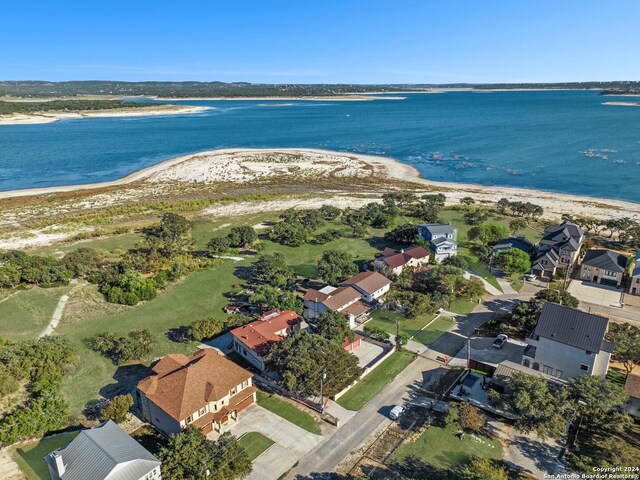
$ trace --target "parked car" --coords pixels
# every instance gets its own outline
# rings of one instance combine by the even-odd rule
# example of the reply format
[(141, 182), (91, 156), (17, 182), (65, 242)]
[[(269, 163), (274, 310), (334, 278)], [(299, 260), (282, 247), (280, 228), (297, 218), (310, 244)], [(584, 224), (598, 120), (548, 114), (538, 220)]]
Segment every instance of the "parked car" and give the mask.
[(405, 406), (403, 405), (397, 405), (399, 406), (395, 406), (391, 411), (389, 417), (393, 420), (397, 420), (402, 414), (405, 410)]
[(536, 281), (537, 277), (535, 276), (537, 275), (531, 274), (525, 276), (526, 281), (531, 282), (532, 282)]
[(441, 314), (444, 313), (445, 309), (441, 307), (439, 309), (438, 307), (437, 314)]
[(501, 349), (508, 340), (508, 336), (504, 334), (499, 334), (494, 341), (492, 345), (494, 348)]

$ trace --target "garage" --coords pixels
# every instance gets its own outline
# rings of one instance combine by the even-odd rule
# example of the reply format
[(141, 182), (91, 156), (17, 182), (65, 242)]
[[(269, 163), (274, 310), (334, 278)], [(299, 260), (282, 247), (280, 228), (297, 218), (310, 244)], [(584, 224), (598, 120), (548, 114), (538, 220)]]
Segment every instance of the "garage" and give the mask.
[(243, 410), (254, 403), (254, 396), (252, 393), (251, 395), (237, 404), (235, 409), (237, 413), (241, 412)]

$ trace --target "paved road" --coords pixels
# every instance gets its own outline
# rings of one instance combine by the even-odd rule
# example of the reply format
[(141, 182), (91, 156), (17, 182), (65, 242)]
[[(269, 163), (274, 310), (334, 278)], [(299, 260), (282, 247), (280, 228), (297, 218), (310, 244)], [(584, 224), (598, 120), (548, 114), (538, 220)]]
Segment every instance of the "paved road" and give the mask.
[(580, 309), (596, 314), (601, 314), (607, 316), (616, 317), (618, 318), (640, 326), (640, 312), (639, 314), (636, 308), (630, 311), (629, 307), (621, 308), (604, 306), (587, 302), (581, 301), (579, 305)]
[(331, 472), (351, 453), (363, 445), (377, 430), (391, 422), (387, 415), (392, 407), (409, 397), (410, 387), (416, 382), (422, 384), (426, 377), (438, 374), (439, 364), (435, 362), (422, 357), (418, 357), (386, 387), (380, 394), (375, 397), (353, 417), (343, 425), (331, 436), (318, 445), (307, 455), (300, 460), (298, 466), (287, 478), (294, 478), (298, 475), (305, 476), (315, 472)]

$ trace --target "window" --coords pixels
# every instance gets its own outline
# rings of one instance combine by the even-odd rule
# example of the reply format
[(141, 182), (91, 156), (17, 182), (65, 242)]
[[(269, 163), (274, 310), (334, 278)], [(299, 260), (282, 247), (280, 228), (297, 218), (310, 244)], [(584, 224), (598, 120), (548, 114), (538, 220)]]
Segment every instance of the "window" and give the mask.
[(192, 416), (188, 416), (186, 420), (187, 425), (188, 424), (190, 424), (194, 421), (193, 420)]
[(612, 271), (607, 271), (605, 270), (604, 274), (605, 276), (616, 277), (616, 273)]
[(553, 373), (553, 368), (549, 367), (550, 366), (543, 365), (543, 373), (548, 375), (552, 375)]
[(206, 412), (206, 407), (204, 407), (199, 410), (199, 415), (201, 416), (205, 414)]
[(250, 380), (245, 380), (242, 384), (242, 388), (244, 388), (248, 387), (249, 381)]
[(580, 369), (586, 371), (590, 370), (589, 369), (589, 366), (585, 364), (581, 364)]
[(234, 387), (231, 391), (231, 395), (235, 395), (237, 392), (237, 387)]
[(562, 378), (563, 372), (564, 371), (556, 370), (555, 375), (555, 377), (560, 378)]

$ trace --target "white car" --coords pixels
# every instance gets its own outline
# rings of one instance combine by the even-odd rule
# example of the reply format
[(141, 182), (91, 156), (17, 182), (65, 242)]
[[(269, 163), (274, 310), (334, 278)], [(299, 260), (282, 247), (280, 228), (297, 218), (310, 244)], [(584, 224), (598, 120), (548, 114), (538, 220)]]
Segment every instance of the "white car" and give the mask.
[(508, 340), (508, 336), (504, 334), (499, 334), (494, 341), (492, 345), (495, 349), (500, 349), (506, 344)]
[(405, 410), (405, 406), (403, 405), (399, 405), (394, 407), (391, 411), (389, 415), (392, 420), (397, 420), (402, 414)]
[(525, 276), (526, 281), (531, 282), (537, 281), (535, 280), (537, 279), (536, 275), (530, 274)]
[(438, 307), (437, 314), (439, 314), (440, 316), (440, 314), (444, 313), (445, 309), (441, 307), (439, 309)]

